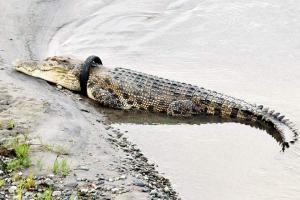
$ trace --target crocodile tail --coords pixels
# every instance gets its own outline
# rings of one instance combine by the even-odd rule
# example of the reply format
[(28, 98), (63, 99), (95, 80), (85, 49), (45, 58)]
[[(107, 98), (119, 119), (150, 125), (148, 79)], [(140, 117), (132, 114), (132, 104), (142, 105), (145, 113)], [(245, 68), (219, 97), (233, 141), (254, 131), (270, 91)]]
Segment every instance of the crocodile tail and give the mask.
[(282, 143), (283, 151), (287, 148), (289, 147), (289, 145), (294, 143), (297, 141), (298, 131), (295, 127), (295, 124), (290, 121), (290, 120), (285, 118), (285, 116), (275, 112), (274, 110), (269, 111), (269, 109), (267, 108), (263, 109), (263, 106), (256, 106), (255, 108), (254, 116), (256, 116), (256, 121), (262, 123), (266, 124), (271, 127), (275, 129), (280, 135), (282, 139)]

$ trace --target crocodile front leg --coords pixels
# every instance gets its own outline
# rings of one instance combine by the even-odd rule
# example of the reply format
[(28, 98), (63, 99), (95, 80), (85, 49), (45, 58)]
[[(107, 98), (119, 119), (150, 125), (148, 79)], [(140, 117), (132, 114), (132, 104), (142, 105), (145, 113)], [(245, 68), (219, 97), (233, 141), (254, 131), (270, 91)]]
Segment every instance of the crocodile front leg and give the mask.
[(121, 102), (117, 96), (106, 90), (98, 88), (92, 87), (94, 88), (88, 89), (88, 96), (93, 99), (100, 103), (101, 104), (108, 107), (119, 109), (123, 109), (123, 106)]
[(192, 101), (188, 100), (180, 100), (176, 101), (173, 101), (169, 106), (167, 110), (167, 114), (171, 116), (177, 116), (190, 117), (193, 113), (193, 109), (194, 105), (193, 105)]

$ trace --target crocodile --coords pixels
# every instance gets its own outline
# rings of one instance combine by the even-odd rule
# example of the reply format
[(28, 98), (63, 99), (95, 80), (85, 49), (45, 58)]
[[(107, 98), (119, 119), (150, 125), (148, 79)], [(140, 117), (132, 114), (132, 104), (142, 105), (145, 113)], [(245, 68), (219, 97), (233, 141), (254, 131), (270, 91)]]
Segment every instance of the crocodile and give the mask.
[(95, 56), (90, 56), (84, 61), (68, 57), (60, 56), (53, 56), (40, 61), (32, 60), (17, 61), (13, 64), (15, 69), (20, 72), (57, 84), (72, 91), (81, 93), (94, 100), (104, 106), (118, 109), (129, 110), (143, 110), (151, 112), (165, 113), (171, 116), (176, 116), (189, 117), (202, 114), (217, 116), (223, 119), (230, 119), (249, 124), (258, 123), (264, 126), (273, 128), (281, 135), (282, 139), (281, 143), (283, 150), (297, 140), (298, 132), (292, 122), (279, 113), (269, 109), (261, 105), (252, 104), (240, 99), (190, 84), (175, 81), (120, 67), (114, 68), (105, 67), (99, 57)]

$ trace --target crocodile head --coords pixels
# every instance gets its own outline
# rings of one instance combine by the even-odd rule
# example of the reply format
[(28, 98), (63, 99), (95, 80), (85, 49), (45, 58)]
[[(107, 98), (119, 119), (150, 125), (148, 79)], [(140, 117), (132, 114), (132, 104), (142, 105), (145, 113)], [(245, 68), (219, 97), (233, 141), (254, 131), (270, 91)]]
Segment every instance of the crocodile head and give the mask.
[(16, 70), (31, 76), (40, 78), (50, 82), (55, 83), (73, 91), (80, 91), (80, 85), (79, 78), (82, 65), (82, 61), (77, 60), (67, 57), (57, 56), (49, 57), (44, 60), (40, 61), (16, 61), (12, 64)]

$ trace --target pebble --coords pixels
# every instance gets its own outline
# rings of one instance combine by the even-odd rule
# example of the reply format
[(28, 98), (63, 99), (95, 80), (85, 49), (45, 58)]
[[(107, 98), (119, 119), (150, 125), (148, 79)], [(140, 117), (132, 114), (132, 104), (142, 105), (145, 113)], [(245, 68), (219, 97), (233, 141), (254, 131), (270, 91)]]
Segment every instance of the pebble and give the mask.
[(146, 192), (144, 193), (149, 192), (149, 189), (147, 188), (142, 188), (142, 192)]
[(122, 175), (118, 178), (121, 180), (125, 180), (127, 178), (126, 175)]
[(140, 180), (135, 180), (133, 183), (133, 185), (140, 187), (145, 187), (146, 186), (144, 182)]
[(168, 186), (165, 186), (164, 189), (165, 192), (169, 192), (170, 190)]
[(89, 168), (86, 166), (78, 166), (77, 170), (78, 168), (78, 170), (89, 171)]
[(158, 193), (155, 189), (150, 191), (150, 195), (156, 196)]
[(120, 190), (117, 188), (112, 188), (111, 191), (112, 193), (116, 193)]
[(115, 180), (113, 178), (109, 178), (108, 180), (109, 182), (113, 182)]
[(76, 182), (71, 182), (69, 183), (68, 183), (64, 186), (69, 187), (71, 187), (72, 188), (77, 186), (79, 184)]
[(53, 186), (54, 185), (54, 181), (52, 179), (48, 178), (46, 178), (44, 183), (49, 186)]
[(49, 174), (48, 176), (47, 174), (47, 177), (52, 178), (56, 175), (53, 174)]
[(80, 192), (84, 194), (88, 193), (88, 189), (86, 188), (82, 188), (81, 187)]
[(53, 191), (52, 195), (53, 197), (57, 197), (61, 196), (61, 191)]
[(26, 192), (24, 196), (27, 197), (34, 195), (33, 194), (33, 192)]
[(17, 186), (12, 186), (8, 189), (9, 193), (15, 193), (16, 189), (17, 191)]

